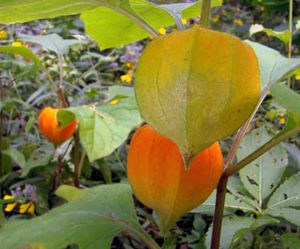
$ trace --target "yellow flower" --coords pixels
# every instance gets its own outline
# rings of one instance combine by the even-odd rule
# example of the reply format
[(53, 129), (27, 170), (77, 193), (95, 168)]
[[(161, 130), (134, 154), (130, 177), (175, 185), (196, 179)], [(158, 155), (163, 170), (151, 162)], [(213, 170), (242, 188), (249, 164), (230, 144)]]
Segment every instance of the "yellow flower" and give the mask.
[(295, 79), (300, 81), (300, 73), (298, 74), (296, 74)]
[(287, 122), (286, 121), (285, 118), (280, 118), (279, 121), (280, 124), (283, 125)]
[(181, 20), (183, 25), (186, 25), (187, 23), (187, 19), (184, 18)]
[(126, 64), (125, 65), (129, 68), (133, 68), (134, 66), (135, 65), (131, 62), (126, 62)]
[[(7, 204), (4, 210), (6, 211), (4, 212), (10, 212), (14, 209), (17, 204), (17, 202), (15, 202), (13, 203)], [(6, 200), (14, 199), (14, 196), (9, 195), (5, 195), (3, 199)]]
[(3, 40), (7, 38), (8, 36), (7, 31), (5, 30), (0, 30), (0, 40)]
[(166, 29), (164, 28), (160, 28), (159, 31), (160, 34), (165, 35), (166, 33)]
[(114, 99), (110, 101), (109, 104), (114, 105), (115, 105), (119, 103), (119, 100), (118, 99)]
[(12, 44), (13, 47), (21, 47), (26, 46), (20, 41), (14, 41)]
[(238, 18), (239, 19), (235, 19), (234, 21), (234, 25), (235, 24), (239, 26), (242, 26), (243, 25), (243, 21), (242, 20)]
[(214, 23), (217, 23), (219, 21), (220, 17), (219, 15), (215, 15), (212, 19), (213, 24)]
[(30, 201), (26, 203), (20, 205), (19, 212), (20, 214), (24, 214), (26, 212), (32, 215), (34, 214), (35, 209), (35, 205), (33, 201)]
[(133, 70), (129, 70), (127, 74), (121, 76), (120, 78), (122, 82), (125, 82), (129, 84), (131, 83), (133, 76)]

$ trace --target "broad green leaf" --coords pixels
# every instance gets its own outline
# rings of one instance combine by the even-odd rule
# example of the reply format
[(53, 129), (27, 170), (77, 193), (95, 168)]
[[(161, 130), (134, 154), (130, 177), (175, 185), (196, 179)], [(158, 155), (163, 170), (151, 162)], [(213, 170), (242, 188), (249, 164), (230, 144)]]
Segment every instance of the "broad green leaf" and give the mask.
[(97, 107), (91, 106), (83, 106), (71, 108), (69, 110), (75, 113), (79, 124), (80, 139), (86, 151), (90, 161), (94, 161), (110, 154), (119, 146), (124, 142), (133, 128), (138, 126), (142, 121), (135, 102), (133, 98), (125, 98), (127, 99), (122, 99), (116, 104), (108, 104)]
[[(242, 210), (245, 212), (251, 211), (252, 212), (256, 212), (256, 203), (251, 197), (238, 177), (232, 175), (229, 179), (227, 188), (229, 192), (227, 192), (225, 202), (225, 209), (227, 209), (227, 211), (234, 210)], [(216, 193), (216, 191), (213, 191), (213, 192), (207, 200), (202, 204), (198, 207), (191, 211), (193, 212), (208, 213), (213, 214), (215, 205)]]
[[(159, 5), (160, 7), (165, 9), (172, 13), (173, 15), (184, 18), (200, 17), (200, 11), (202, 7), (203, 1), (201, 0), (202, 1), (197, 1), (194, 3), (183, 3), (165, 4)], [(223, 2), (221, 1), (223, 0), (212, 0), (211, 3), (211, 7), (214, 7), (221, 6)]]
[(62, 185), (56, 190), (55, 194), (63, 198), (69, 202), (72, 201), (74, 201), (81, 198), (85, 195), (88, 190), (80, 189), (77, 188), (72, 186), (66, 185)]
[(294, 207), (299, 206), (300, 208), (300, 173), (297, 174), (292, 176), (288, 179), (281, 185), (278, 187), (271, 197), (268, 203), (268, 207), (269, 209), (285, 207)]
[(10, 147), (10, 148), (3, 150), (2, 153), (11, 157), (14, 162), (22, 168), (24, 168), (26, 163), (25, 157), (24, 156), (21, 152), (14, 148)]
[[(116, 11), (108, 7), (103, 6), (82, 13), (81, 18), (84, 21), (87, 33), (97, 41), (101, 49), (109, 48), (131, 43), (140, 40), (144, 38), (149, 37), (149, 33), (147, 32), (131, 18), (120, 11)], [(165, 8), (171, 10), (179, 5), (164, 5), (163, 8), (146, 0), (129, 0), (130, 5), (133, 10), (157, 30), (161, 28), (173, 25), (175, 21)], [(183, 10), (183, 17), (188, 18), (198, 16), (200, 12), (200, 8), (202, 1), (201, 1), (191, 5), (187, 4), (182, 5), (178, 13), (178, 8), (175, 14), (180, 14)], [(212, 6), (217, 6), (222, 4), (220, 0), (212, 0)]]
[[(208, 147), (214, 142), (232, 134), (248, 119), (258, 102), (259, 96), (259, 70), (256, 57), (249, 46), (236, 38), (223, 33), (201, 28), (196, 25), (191, 28), (182, 32), (175, 32), (170, 35), (154, 40), (148, 44), (140, 58), (136, 73), (135, 92), (140, 111), (146, 122), (163, 135), (171, 139), (177, 144), (186, 163), (190, 162), (197, 153)], [(221, 42), (214, 42), (216, 40)]]
[(230, 249), (233, 249), (238, 248), (242, 240), (248, 238), (245, 238), (246, 235), (251, 234), (251, 232), (256, 230), (257, 229), (266, 225), (269, 225), (273, 224), (280, 223), (280, 221), (270, 216), (264, 215), (265, 216), (261, 216), (256, 219), (252, 219), (255, 221), (251, 224), (251, 226), (247, 228), (243, 228), (237, 231), (234, 235)]
[[(113, 185), (102, 185), (88, 190), (84, 190), (85, 194), (70, 202), (54, 209), (43, 215), (29, 220), (17, 220), (6, 223), (0, 230), (0, 238), (1, 248), (18, 249), (27, 246), (40, 246), (46, 249), (52, 249), (65, 248), (71, 244), (77, 244), (79, 248), (89, 249), (93, 249), (97, 248), (106, 249), (110, 248), (113, 237), (122, 231), (129, 232), (138, 238), (144, 233), (137, 220), (135, 213), (130, 186), (123, 184), (117, 184)], [(13, 233), (14, 238), (10, 237)]]
[(246, 41), (254, 50), (258, 59), (260, 66), (261, 90), (263, 90), (267, 87), (269, 87), (277, 82), (287, 74), (294, 69), (300, 66), (300, 59), (296, 58), (287, 58), (283, 56), (277, 51), (268, 47), (255, 42)]
[(295, 166), (300, 169), (300, 149), (296, 144), (288, 143), (283, 143), (284, 146), (287, 151), (288, 151), (289, 155), (289, 165), (294, 166)]
[(300, 95), (298, 94), (294, 91), (288, 88), (287, 86), (283, 85), (275, 84), (277, 85), (273, 85), (271, 89), (271, 93), (275, 100), (277, 102), (288, 110), (297, 114), (300, 115)]
[[(131, 43), (140, 40), (149, 36), (149, 33), (143, 29), (134, 20), (120, 12), (117, 12), (112, 9), (104, 7), (98, 7), (98, 8), (83, 12), (80, 19), (84, 20), (86, 32), (98, 42), (101, 50), (122, 45)], [(133, 9), (154, 26), (157, 30), (162, 27), (172, 25), (174, 22), (173, 18), (164, 10), (158, 6), (145, 0), (130, 0), (130, 3)]]
[(39, 36), (23, 35), (19, 35), (19, 37), (22, 41), (27, 42), (38, 44), (42, 46), (45, 50), (54, 52), (58, 55), (67, 54), (70, 46), (80, 43), (80, 41), (79, 40), (71, 39), (63, 39), (58, 35), (54, 33), (49, 35)]
[(162, 249), (176, 249), (177, 241), (177, 237), (173, 235), (174, 236), (170, 236), (166, 238), (161, 248)]
[[(248, 203), (251, 203), (251, 199), (249, 199), (249, 202), (247, 202), (248, 198), (246, 197), (243, 198), (245, 199), (239, 198), (229, 193), (226, 194), (225, 205), (225, 209), (236, 211), (237, 210), (241, 210), (245, 212), (251, 211), (252, 212), (256, 212), (255, 207)], [(214, 191), (207, 200), (198, 207), (192, 210), (193, 213), (208, 213), (213, 214), (215, 205), (216, 193), (216, 191)]]
[[(261, 209), (263, 204), (264, 199), (267, 198), (278, 185), (282, 175), (288, 163), (288, 155), (285, 149), (279, 145), (274, 148), (263, 155), (248, 165), (239, 172), (241, 180), (246, 188), (257, 201), (258, 203), (258, 208)], [(240, 161), (253, 152), (261, 146), (270, 140), (270, 138), (263, 126), (259, 129), (254, 130), (245, 136), (237, 153), (237, 157), (238, 161)]]
[(256, 229), (263, 226), (271, 224), (281, 223), (280, 222), (279, 220), (267, 215), (265, 215), (261, 216), (257, 217), (259, 218), (253, 219), (253, 222), (250, 227), (251, 230)]
[[(266, 215), (258, 218), (257, 219), (248, 217), (235, 216), (227, 217), (223, 218), (221, 238), (220, 244), (222, 249), (235, 248), (233, 245), (238, 240), (239, 240), (252, 231), (258, 228), (266, 225), (271, 224), (279, 223), (279, 220)], [(212, 224), (209, 229), (207, 234), (206, 241), (207, 248), (209, 248), (211, 242), (212, 228)]]
[(32, 152), (23, 169), (24, 169), (21, 176), (24, 177), (33, 169), (38, 167), (45, 166), (49, 164), (53, 158), (55, 151), (54, 147), (52, 144), (48, 143), (49, 144), (44, 144), (40, 146), (35, 150)]
[[(200, 11), (202, 7), (203, 0), (202, 0), (194, 3), (190, 6), (184, 9), (182, 9), (182, 13), (181, 13), (183, 18), (189, 18), (196, 17), (200, 17)], [(223, 4), (223, 0), (212, 0), (211, 3), (211, 7), (217, 7), (222, 5)]]
[(57, 119), (59, 123), (59, 125), (58, 127), (62, 129), (69, 125), (75, 118), (75, 114), (72, 112), (65, 109), (60, 109), (57, 113)]
[(267, 213), (275, 217), (282, 218), (293, 224), (297, 225), (295, 226), (300, 226), (300, 210), (293, 208), (273, 208), (275, 209), (266, 210), (266, 214)]
[(110, 183), (114, 182), (112, 180), (112, 172), (111, 165), (109, 164), (104, 160), (100, 160), (100, 162), (98, 161), (99, 168), (104, 179), (105, 183)]
[(251, 26), (249, 31), (250, 35), (251, 36), (257, 33), (262, 32), (266, 33), (269, 36), (277, 38), (283, 42), (284, 44), (288, 44), (289, 40), (290, 34), (289, 30), (283, 31), (278, 32), (268, 28), (264, 28), (263, 25), (262, 25), (255, 24)]
[(111, 100), (115, 98), (120, 98), (135, 97), (135, 95), (133, 87), (120, 86), (116, 85), (115, 86), (109, 87), (106, 93), (108, 101), (109, 100)]
[[(240, 229), (247, 228), (253, 223), (253, 218), (247, 217), (243, 217), (233, 216), (231, 217), (227, 217), (223, 218), (222, 231), (221, 235), (220, 244), (222, 249), (228, 249), (230, 246), (235, 233), (239, 231)], [(207, 248), (210, 248), (212, 233), (212, 225), (211, 225), (208, 231), (206, 239), (206, 244)]]
[(85, 10), (93, 8), (97, 6), (97, 2), (90, 0), (84, 0), (86, 1), (78, 0), (50, 0), (52, 1), (44, 0), (25, 0), (21, 1), (17, 0), (1, 0), (0, 7), (0, 24), (6, 24), (21, 23), (39, 19), (53, 18), (61, 16), (77, 14)]
[[(39, 59), (30, 49), (26, 47), (22, 47), (6, 46), (0, 46), (0, 53), (11, 53), (19, 55), (21, 55), (25, 58), (30, 58), (37, 66), (41, 65), (41, 63)], [(1, 10), (1, 6), (0, 4), (0, 8)]]
[(286, 233), (282, 235), (280, 237), (283, 244), (284, 248), (293, 249), (299, 249), (300, 241), (300, 237), (299, 233)]

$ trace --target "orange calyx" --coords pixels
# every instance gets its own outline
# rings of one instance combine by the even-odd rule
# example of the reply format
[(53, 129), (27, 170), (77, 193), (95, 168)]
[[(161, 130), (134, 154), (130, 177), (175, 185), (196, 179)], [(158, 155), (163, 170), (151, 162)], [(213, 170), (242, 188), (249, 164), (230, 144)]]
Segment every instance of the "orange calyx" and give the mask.
[(194, 160), (191, 162), (189, 170), (185, 169), (183, 160), (179, 151), (178, 147), (174, 142), (158, 133), (148, 125), (139, 129), (135, 134), (132, 139), (129, 152), (127, 169), (129, 181), (136, 196), (143, 204), (157, 211), (160, 217), (160, 226), (163, 233), (166, 233), (182, 215), (188, 212), (205, 201), (216, 187), (221, 176), (223, 168), (223, 159), (220, 147), (217, 142), (195, 156)]
[(60, 109), (59, 108), (45, 107), (41, 112), (38, 119), (38, 126), (41, 133), (50, 141), (57, 145), (65, 141), (70, 138), (73, 134), (76, 128), (76, 121), (75, 119), (71, 122), (66, 127), (62, 128), (59, 127), (59, 122), (57, 119), (57, 114)]

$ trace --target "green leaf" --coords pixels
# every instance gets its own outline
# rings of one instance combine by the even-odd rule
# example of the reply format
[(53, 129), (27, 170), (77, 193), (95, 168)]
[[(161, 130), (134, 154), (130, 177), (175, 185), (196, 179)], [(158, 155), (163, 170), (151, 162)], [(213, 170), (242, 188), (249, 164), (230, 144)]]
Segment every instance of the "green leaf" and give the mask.
[[(82, 18), (85, 23), (87, 32), (98, 41), (102, 49), (127, 44), (144, 38), (150, 35), (140, 26), (148, 26), (151, 30), (153, 25), (157, 29), (168, 26), (173, 25), (175, 21), (167, 11), (160, 7), (145, 0), (100, 0), (96, 1), (92, 0), (81, 1), (77, 0), (55, 0), (51, 1), (27, 0), (23, 1), (11, 0), (3, 0), (0, 6), (0, 23), (14, 23), (31, 21), (37, 19), (52, 18), (60, 16), (77, 14), (83, 12)], [(183, 18), (195, 17), (199, 15), (202, 1), (192, 4), (187, 4), (181, 8)], [(222, 0), (212, 0), (212, 6), (218, 6), (222, 4)]]
[[(125, 15), (120, 11), (116, 11), (108, 7), (103, 6), (82, 13), (81, 18), (84, 21), (87, 33), (97, 41), (101, 49), (109, 48), (131, 43), (140, 40), (144, 38), (149, 37), (149, 33), (147, 32), (131, 18)], [(170, 10), (177, 5), (164, 5), (163, 8), (146, 0), (129, 0), (129, 3), (132, 9), (158, 31), (161, 28), (173, 25), (175, 21), (169, 13), (164, 8)], [(200, 2), (190, 5), (186, 4), (180, 8), (179, 14), (183, 11), (183, 17), (188, 18), (198, 16), (200, 12)], [(212, 0), (212, 6), (217, 6), (222, 4), (220, 0)]]
[(266, 214), (267, 213), (275, 217), (282, 218), (293, 224), (297, 225), (295, 226), (300, 226), (300, 210), (299, 210), (292, 208), (273, 208), (275, 209), (266, 210)]
[(257, 208), (257, 202), (247, 190), (241, 180), (239, 176), (235, 175), (234, 175), (229, 178), (227, 188), (232, 195), (234, 196), (236, 201), (242, 201), (242, 202), (247, 204), (248, 206), (252, 208), (252, 210), (256, 210)]
[[(266, 215), (258, 218), (257, 219), (248, 217), (235, 216), (227, 217), (223, 218), (222, 231), (220, 243), (222, 249), (234, 248), (236, 247), (230, 247), (236, 242), (241, 239), (246, 235), (250, 233), (258, 228), (266, 225), (279, 223), (279, 220)], [(211, 239), (212, 231), (212, 226), (210, 226), (207, 235), (206, 240), (206, 244), (209, 249)]]
[(75, 114), (72, 112), (68, 110), (64, 109), (60, 109), (57, 113), (57, 119), (59, 123), (59, 125), (58, 127), (62, 129), (69, 125), (75, 118)]
[[(257, 201), (258, 203), (258, 208), (261, 209), (263, 204), (264, 199), (267, 198), (278, 185), (281, 179), (283, 173), (288, 163), (288, 155), (285, 149), (279, 145), (274, 148), (263, 155), (248, 165), (239, 172), (241, 180), (246, 188)], [(259, 129), (254, 130), (245, 136), (237, 153), (237, 157), (238, 161), (240, 161), (253, 152), (261, 146), (270, 140), (270, 138), (263, 126)]]
[(131, 130), (142, 122), (135, 100), (132, 98), (127, 98), (125, 99), (121, 99), (118, 104), (112, 105), (113, 104), (108, 104), (97, 107), (89, 106), (83, 106), (71, 108), (69, 110), (75, 113), (79, 124), (80, 138), (86, 151), (90, 161), (94, 161), (110, 154), (126, 140)]
[(254, 50), (258, 59), (260, 65), (261, 89), (262, 90), (276, 83), (287, 74), (294, 69), (300, 66), (300, 59), (292, 58), (287, 58), (283, 56), (277, 51), (275, 50), (255, 42), (246, 41)]
[(104, 179), (105, 183), (110, 183), (114, 182), (112, 180), (112, 172), (111, 165), (109, 165), (105, 160), (102, 160), (98, 161), (99, 168)]
[(10, 148), (3, 150), (2, 153), (11, 157), (11, 158), (16, 164), (22, 168), (24, 168), (26, 163), (25, 157), (24, 156), (21, 152), (14, 148), (10, 147)]
[(275, 84), (277, 85), (273, 85), (271, 89), (271, 93), (275, 100), (277, 102), (288, 110), (297, 114), (300, 115), (300, 95), (298, 94), (294, 91), (290, 89), (286, 86), (285, 85)]
[(251, 234), (251, 232), (256, 230), (257, 229), (266, 225), (269, 225), (273, 224), (280, 223), (280, 221), (270, 216), (264, 215), (266, 216), (260, 216), (260, 217), (256, 219), (252, 219), (255, 221), (251, 224), (251, 226), (247, 228), (243, 228), (237, 231), (234, 235), (233, 240), (232, 238), (232, 243), (230, 247), (231, 249), (238, 248), (237, 244), (238, 245), (240, 245), (240, 242), (244, 239), (247, 234)]
[[(32, 59), (32, 60), (35, 64), (39, 66), (41, 65), (41, 61), (39, 59), (31, 50), (26, 47), (22, 47), (6, 46), (0, 46), (0, 53), (10, 53), (22, 55), (24, 58), (28, 58)], [(1, 5), (0, 4), (0, 9), (1, 9)], [(1, 14), (1, 10), (0, 11)]]
[(296, 207), (296, 206), (300, 207), (300, 173), (296, 173), (298, 174), (293, 175), (282, 184), (278, 187), (271, 197), (268, 203), (268, 207), (269, 209), (286, 207)]
[(262, 32), (266, 33), (269, 36), (277, 38), (283, 42), (284, 44), (288, 44), (289, 40), (290, 34), (289, 30), (283, 31), (278, 32), (268, 28), (264, 28), (263, 25), (262, 25), (255, 24), (251, 26), (249, 31), (250, 35), (251, 36), (257, 33)]
[[(122, 231), (129, 231), (138, 238), (144, 233), (137, 220), (133, 203), (131, 190), (129, 185), (121, 184), (103, 185), (84, 191), (85, 194), (70, 202), (54, 209), (43, 215), (29, 220), (17, 220), (8, 222), (1, 228), (0, 235), (0, 239), (1, 247), (6, 248), (15, 249), (26, 246), (40, 246), (46, 249), (52, 249), (65, 248), (71, 244), (77, 244), (79, 248), (89, 249), (93, 249), (97, 248), (106, 249), (110, 248), (113, 237)], [(12, 234), (14, 234), (14, 239), (10, 239)]]
[[(143, 29), (133, 20), (129, 17), (112, 9), (104, 7), (98, 7), (98, 8), (83, 12), (81, 18), (85, 24), (86, 32), (97, 41), (102, 51), (103, 50), (109, 48), (131, 43), (135, 41), (140, 40), (149, 36), (149, 33)], [(172, 25), (174, 22), (173, 18), (164, 10), (158, 6), (145, 0), (130, 0), (131, 7), (140, 15), (154, 26), (157, 30), (162, 27)]]
[(108, 100), (111, 100), (117, 98), (119, 99), (120, 98), (135, 97), (135, 95), (133, 87), (120, 86), (116, 85), (115, 86), (109, 87), (106, 93)]
[(45, 50), (54, 52), (58, 55), (67, 54), (70, 46), (80, 43), (80, 41), (79, 40), (71, 39), (63, 39), (58, 35), (54, 33), (54, 34), (47, 35), (41, 36), (21, 35), (18, 36), (22, 41), (27, 42), (38, 44), (42, 46)]
[(267, 215), (262, 215), (264, 216), (259, 216), (258, 218), (254, 219), (253, 223), (251, 224), (250, 229), (253, 230), (263, 226), (273, 224), (280, 223), (280, 221), (279, 220)]
[(36, 120), (36, 116), (33, 114), (31, 114), (31, 115), (26, 123), (25, 130), (26, 133), (28, 133), (34, 126)]
[[(239, 231), (240, 229), (247, 228), (253, 223), (253, 219), (248, 217), (243, 217), (234, 216), (230, 217), (227, 217), (223, 218), (222, 231), (220, 240), (220, 244), (222, 249), (228, 249), (230, 246), (232, 242), (235, 233)], [(206, 244), (207, 248), (210, 248), (212, 233), (212, 225), (211, 225), (208, 231), (206, 239)]]
[(299, 233), (288, 233), (281, 235), (281, 237), (280, 237), (283, 244), (284, 248), (293, 249), (299, 249), (300, 242), (300, 238)]
[(32, 169), (36, 168), (37, 167), (45, 166), (49, 164), (53, 158), (55, 151), (54, 147), (52, 144), (48, 143), (46, 144), (44, 144), (39, 147), (32, 152), (23, 169), (25, 169), (24, 170), (21, 176), (24, 177), (28, 175)]
[[(239, 178), (235, 176), (231, 176), (228, 181), (227, 190), (230, 192), (227, 192), (225, 202), (225, 209), (230, 210), (242, 210), (245, 212), (250, 212), (248, 211), (256, 212), (256, 203), (252, 198), (247, 191)], [(205, 202), (195, 209), (191, 211), (193, 212), (208, 213), (213, 214), (214, 209), (215, 205), (216, 193), (216, 189), (209, 197)]]
[(56, 190), (55, 194), (63, 198), (69, 202), (72, 201), (74, 201), (81, 198), (85, 195), (88, 190), (80, 189), (77, 188), (72, 186), (66, 185), (62, 185)]
[(177, 238), (174, 234), (173, 236), (170, 236), (166, 238), (161, 248), (162, 249), (176, 249), (177, 242)]
[(22, 1), (16, 0), (2, 0), (0, 7), (0, 23), (5, 24), (22, 23), (34, 20), (40, 19), (53, 18), (61, 16), (77, 14), (85, 10), (91, 9), (96, 7), (95, 1), (91, 0), (84, 0), (86, 1), (78, 0), (53, 0), (49, 1), (45, 0), (26, 0)]
[[(186, 8), (182, 9), (182, 13), (181, 13), (183, 18), (189, 18), (196, 17), (200, 17), (200, 11), (202, 7), (203, 0), (202, 0), (194, 3), (190, 6)], [(211, 7), (215, 7), (220, 6), (224, 3), (223, 2), (222, 0), (212, 0), (211, 3)]]
[[(256, 211), (255, 207), (250, 204), (252, 200), (246, 197), (242, 198), (237, 197), (229, 193), (226, 194), (225, 205), (225, 209), (234, 210), (234, 211), (239, 210), (243, 210), (241, 211), (247, 212), (249, 211), (254, 212)], [(207, 200), (198, 207), (192, 210), (192, 212), (197, 213), (208, 213), (213, 214), (215, 205), (216, 195), (216, 191), (214, 191)]]
[(296, 114), (297, 113), (290, 112), (289, 115), (288, 120), (286, 125), (282, 131), (283, 133), (287, 133), (293, 130), (295, 130), (299, 132), (300, 132), (300, 115)]

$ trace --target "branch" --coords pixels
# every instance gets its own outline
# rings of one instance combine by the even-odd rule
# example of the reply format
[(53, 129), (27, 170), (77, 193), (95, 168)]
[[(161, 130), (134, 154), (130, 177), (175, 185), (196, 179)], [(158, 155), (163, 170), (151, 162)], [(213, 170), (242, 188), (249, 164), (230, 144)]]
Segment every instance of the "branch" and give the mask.
[(300, 132), (300, 127), (298, 127), (287, 131), (284, 130), (277, 135), (269, 141), (263, 145), (251, 154), (238, 163), (232, 167), (227, 168), (227, 170), (223, 173), (228, 177), (236, 173), (243, 168), (253, 161), (278, 144), (282, 141), (295, 134), (299, 132)]
[(222, 225), (224, 209), (226, 194), (227, 188), (228, 176), (227, 176), (223, 174), (223, 175), (220, 180), (217, 189), (217, 193), (215, 205), (215, 209), (213, 223), (213, 228), (211, 242), (211, 249), (219, 249)]
[(200, 21), (200, 25), (206, 28), (209, 28), (210, 26), (210, 14), (211, 4), (211, 0), (204, 0), (202, 5), (201, 12)]

